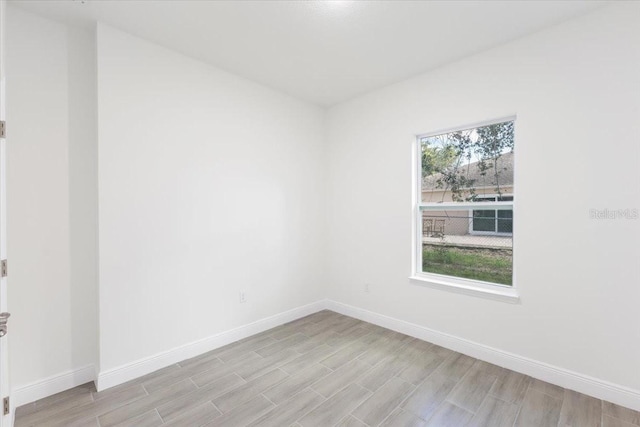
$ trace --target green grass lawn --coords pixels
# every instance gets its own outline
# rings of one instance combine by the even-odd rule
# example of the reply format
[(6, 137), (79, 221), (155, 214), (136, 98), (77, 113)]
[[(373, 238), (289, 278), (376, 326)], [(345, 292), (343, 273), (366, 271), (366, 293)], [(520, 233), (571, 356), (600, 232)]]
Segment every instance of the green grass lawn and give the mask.
[(507, 285), (512, 285), (512, 250), (499, 250), (457, 247), (425, 244), (423, 248), (423, 272), (434, 273)]

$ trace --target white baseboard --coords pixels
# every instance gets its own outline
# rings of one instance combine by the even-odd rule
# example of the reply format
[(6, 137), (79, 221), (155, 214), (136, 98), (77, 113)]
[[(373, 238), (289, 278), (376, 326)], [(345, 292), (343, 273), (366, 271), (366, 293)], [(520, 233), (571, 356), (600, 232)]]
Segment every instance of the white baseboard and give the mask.
[(13, 409), (18, 407), (66, 390), (95, 380), (95, 370), (93, 365), (88, 365), (78, 369), (72, 370), (37, 381), (30, 384), (12, 389), (11, 395), (12, 413), (15, 413)]
[(327, 305), (326, 300), (322, 300), (265, 318), (237, 328), (148, 357), (105, 372), (96, 372), (95, 367), (91, 365), (52, 376), (30, 384), (13, 388), (11, 394), (11, 413), (15, 415), (15, 408), (89, 382), (95, 381), (98, 390), (102, 390), (142, 376), (172, 364), (204, 353), (238, 340), (325, 309)]
[(327, 309), (390, 329), (536, 378), (601, 399), (640, 411), (640, 391), (632, 389), (491, 347), (415, 324), (331, 300), (323, 300), (300, 307), (200, 340), (103, 372), (96, 374), (92, 365), (50, 377), (40, 381), (13, 389), (11, 403), (14, 408), (97, 379), (96, 384), (99, 391), (142, 376), (162, 368), (280, 325), (322, 310)]
[(191, 358), (239, 340), (325, 309), (327, 305), (327, 300), (322, 300), (281, 313), (196, 341), (112, 369), (98, 373), (96, 385), (98, 391), (112, 387), (142, 376), (186, 359)]
[(328, 300), (326, 305), (327, 309), (420, 339), (476, 358), (556, 385), (640, 411), (640, 391), (632, 389), (538, 361), (504, 351), (415, 324), (373, 312), (334, 301)]

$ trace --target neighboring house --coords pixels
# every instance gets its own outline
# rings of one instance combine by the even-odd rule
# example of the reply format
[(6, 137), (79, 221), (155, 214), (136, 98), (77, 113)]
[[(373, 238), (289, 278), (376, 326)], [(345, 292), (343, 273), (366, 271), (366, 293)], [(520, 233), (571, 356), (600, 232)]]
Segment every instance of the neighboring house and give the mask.
[[(423, 234), (431, 237), (443, 235), (465, 235), (469, 234), (486, 235), (511, 235), (513, 210), (477, 210), (461, 209), (459, 210), (435, 211), (423, 212)], [(465, 176), (471, 183), (476, 195), (473, 201), (513, 201), (513, 153), (509, 152), (499, 157), (497, 161), (497, 178), (496, 170), (492, 167), (484, 172), (479, 168), (478, 162), (471, 163), (460, 168), (457, 174)], [(438, 173), (423, 178), (422, 185), (422, 201), (429, 203), (453, 202), (452, 192), (442, 180), (442, 174)], [(463, 189), (462, 197), (466, 198), (471, 195), (470, 189)]]

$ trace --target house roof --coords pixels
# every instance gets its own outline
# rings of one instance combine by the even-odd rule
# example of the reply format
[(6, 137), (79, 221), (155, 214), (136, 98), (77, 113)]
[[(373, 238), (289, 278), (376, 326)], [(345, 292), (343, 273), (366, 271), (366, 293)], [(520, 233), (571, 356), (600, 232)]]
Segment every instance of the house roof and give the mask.
[[(462, 167), (458, 170), (458, 174), (464, 176), (473, 182), (475, 188), (490, 187), (497, 187), (497, 180), (501, 186), (512, 186), (514, 181), (513, 168), (513, 152), (509, 152), (501, 155), (497, 161), (498, 176), (496, 181), (496, 176), (493, 168), (492, 161), (484, 161), (488, 164), (491, 164), (491, 168), (483, 173), (478, 166), (479, 162), (471, 163), (467, 166)], [(440, 173), (435, 174), (424, 177), (422, 185), (423, 191), (433, 191), (444, 190), (444, 186), (438, 186), (438, 180), (444, 176)]]

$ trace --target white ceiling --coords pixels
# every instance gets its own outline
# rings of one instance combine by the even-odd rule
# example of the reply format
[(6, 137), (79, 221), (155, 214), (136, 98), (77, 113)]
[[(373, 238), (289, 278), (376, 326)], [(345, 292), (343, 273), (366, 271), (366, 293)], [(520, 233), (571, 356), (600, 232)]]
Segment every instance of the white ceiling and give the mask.
[(15, 0), (10, 2), (38, 14), (74, 25), (90, 26), (99, 21), (160, 44), (228, 71), (317, 104), (328, 106), (380, 87), (394, 83), (466, 56), (509, 41), (599, 7), (604, 2), (582, 1), (272, 1), (106, 0), (47, 0), (33, 1)]

